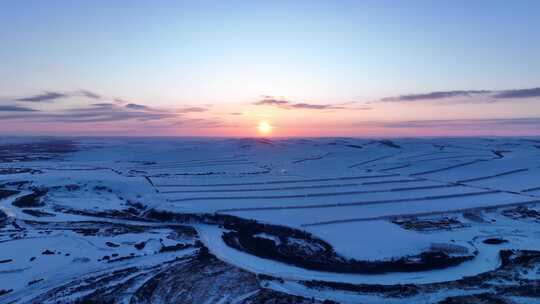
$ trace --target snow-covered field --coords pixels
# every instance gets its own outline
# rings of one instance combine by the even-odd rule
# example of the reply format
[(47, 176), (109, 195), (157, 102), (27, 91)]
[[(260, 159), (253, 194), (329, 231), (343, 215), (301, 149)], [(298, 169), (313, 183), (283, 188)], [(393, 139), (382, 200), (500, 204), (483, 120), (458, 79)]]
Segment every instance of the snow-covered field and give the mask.
[[(106, 139), (8, 138), (0, 141), (0, 303), (103, 301), (134, 303), (270, 303), (270, 299), (294, 302), (329, 300), (346, 303), (436, 302), (448, 300), (479, 302), (483, 294), (500, 300), (533, 303), (540, 293), (540, 138), (444, 138), (381, 140), (341, 138), (303, 139), (168, 139), (116, 138)], [(519, 255), (524, 252), (535, 255), (526, 266), (505, 261), (505, 254)], [(232, 275), (211, 281), (200, 274), (225, 269)], [(176, 277), (178, 282), (162, 278), (162, 273), (181, 270), (185, 275)], [(526, 285), (537, 293), (518, 292), (514, 287)], [(485, 285), (476, 284), (473, 278), (487, 280)], [(408, 295), (402, 288), (414, 289), (416, 293)], [(509, 280), (510, 264), (516, 272)], [(497, 289), (492, 281), (507, 287)]]

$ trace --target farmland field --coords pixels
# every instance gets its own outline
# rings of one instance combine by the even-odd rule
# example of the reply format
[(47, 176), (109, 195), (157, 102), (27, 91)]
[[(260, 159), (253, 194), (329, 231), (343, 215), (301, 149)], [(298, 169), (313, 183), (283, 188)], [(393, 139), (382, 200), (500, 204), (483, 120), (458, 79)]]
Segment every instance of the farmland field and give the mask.
[(343, 138), (295, 139), (109, 138), (0, 138), (0, 303), (414, 303), (532, 303), (540, 297), (540, 138), (439, 138), (382, 140)]

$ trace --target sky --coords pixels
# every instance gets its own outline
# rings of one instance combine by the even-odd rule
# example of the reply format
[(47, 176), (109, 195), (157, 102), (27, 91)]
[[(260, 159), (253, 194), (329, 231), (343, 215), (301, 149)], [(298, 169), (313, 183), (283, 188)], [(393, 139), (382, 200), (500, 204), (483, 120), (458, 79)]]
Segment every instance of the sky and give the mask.
[(18, 135), (183, 136), (356, 136), (360, 137), (522, 135), (540, 135), (540, 1), (413, 1), (315, 1), (99, 1), (26, 0), (22, 1), (0, 1), (0, 134)]

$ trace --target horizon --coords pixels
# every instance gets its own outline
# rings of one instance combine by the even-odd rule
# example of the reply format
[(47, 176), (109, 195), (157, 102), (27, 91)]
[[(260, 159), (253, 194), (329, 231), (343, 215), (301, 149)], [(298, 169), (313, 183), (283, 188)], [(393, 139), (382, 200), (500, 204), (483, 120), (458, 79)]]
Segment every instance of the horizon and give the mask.
[(513, 139), (520, 138), (524, 139), (531, 138), (536, 140), (540, 135), (466, 135), (444, 136), (416, 135), (418, 136), (331, 136), (264, 136), (260, 135), (250, 136), (209, 136), (169, 135), (88, 135), (47, 135), (43, 134), (23, 135), (5, 134), (3, 138), (41, 138), (46, 139), (50, 138), (69, 139), (142, 139), (148, 140), (157, 139), (176, 139), (180, 140), (185, 139), (238, 139), (269, 140), (310, 139), (350, 139), (361, 140), (394, 139), (398, 140), (419, 139), (491, 139)]
[(0, 51), (0, 135), (75, 136), (247, 137), (291, 138), (296, 137), (342, 137), (373, 138), (511, 136), (540, 136), (540, 21), (540, 3), (536, 1), (501, 1), (451, 2), (413, 1), (396, 3), (391, 1), (278, 1), (271, 3), (201, 1), (196, 3), (167, 1), (129, 3), (124, 1), (80, 3), (57, 0), (44, 3), (40, 1), (6, 2), (0, 4), (0, 35), (3, 47)]

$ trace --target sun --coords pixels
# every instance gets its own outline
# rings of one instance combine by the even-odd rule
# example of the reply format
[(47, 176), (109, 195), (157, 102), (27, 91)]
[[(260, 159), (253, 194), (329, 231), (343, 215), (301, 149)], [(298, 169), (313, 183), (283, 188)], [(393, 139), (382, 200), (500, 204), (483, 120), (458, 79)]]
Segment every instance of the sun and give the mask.
[(259, 121), (258, 127), (259, 133), (261, 133), (263, 135), (269, 135), (273, 128), (267, 121), (261, 121), (260, 123)]

